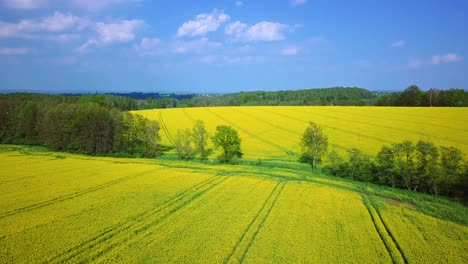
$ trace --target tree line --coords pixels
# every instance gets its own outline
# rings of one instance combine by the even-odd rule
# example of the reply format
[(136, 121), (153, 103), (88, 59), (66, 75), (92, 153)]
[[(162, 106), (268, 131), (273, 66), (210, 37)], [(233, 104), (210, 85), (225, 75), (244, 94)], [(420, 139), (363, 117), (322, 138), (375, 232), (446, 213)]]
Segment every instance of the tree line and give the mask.
[(397, 92), (386, 94), (378, 98), (375, 104), (377, 106), (417, 106), (422, 107), (441, 106), (464, 107), (468, 106), (468, 92), (462, 89), (454, 89), (444, 90), (430, 89), (424, 93), (417, 85), (412, 85), (402, 92)]
[(179, 105), (190, 107), (205, 106), (253, 106), (266, 105), (270, 106), (291, 105), (370, 105), (372, 100), (377, 97), (374, 93), (362, 88), (350, 87), (334, 87), (331, 88), (277, 91), (270, 92), (262, 91), (244, 92), (212, 96), (202, 96), (194, 97), (188, 100), (180, 100)]
[[(15, 144), (42, 145), (52, 150), (97, 155), (111, 155), (121, 157), (156, 157), (173, 146), (161, 146), (159, 133), (160, 129), (159, 123), (135, 114), (123, 111), (133, 109), (135, 105), (124, 97), (109, 95), (96, 95), (66, 96), (22, 93), (0, 95), (0, 143)], [(214, 136), (208, 133), (203, 122), (198, 120), (192, 129), (178, 130), (175, 138), (174, 147), (179, 158), (185, 160), (197, 158), (204, 161), (215, 149), (221, 149), (218, 159), (224, 163), (236, 164), (243, 154), (241, 150), (241, 140), (236, 130), (230, 126), (224, 125), (217, 126)], [(210, 140), (214, 149), (207, 147)]]
[(332, 105), (341, 106), (413, 106), (428, 107), (432, 106), (447, 107), (459, 107), (468, 106), (468, 92), (462, 89), (455, 89), (443, 90), (431, 89), (425, 92), (415, 85), (411, 85), (402, 92), (372, 92), (365, 89), (353, 87), (340, 87), (313, 89), (281, 91), (276, 91), (270, 92), (264, 91), (242, 92), (229, 94), (211, 95), (198, 95), (190, 94), (186, 96), (172, 97), (150, 98), (138, 101), (139, 109), (164, 108), (193, 107), (224, 106), (303, 106), (311, 105), (318, 106), (328, 106)]
[(104, 101), (114, 107), (122, 111), (129, 110), (163, 108), (197, 107), (218, 106), (303, 106), (311, 105), (318, 106), (328, 106), (332, 105), (341, 106), (416, 106), (424, 107), (429, 106), (450, 106), (461, 107), (468, 106), (468, 92), (462, 89), (454, 89), (444, 90), (430, 89), (424, 93), (417, 85), (412, 85), (401, 92), (373, 92), (365, 89), (353, 87), (339, 87), (281, 91), (257, 91), (226, 94), (170, 94), (148, 93), (118, 93), (99, 95), (79, 95), (67, 94), (65, 97), (72, 101), (82, 97), (92, 100)]
[(114, 96), (73, 96), (75, 97), (35, 94), (11, 94), (7, 95), (0, 95), (0, 142), (10, 144), (20, 144), (41, 145), (57, 151), (63, 151), (96, 155), (107, 155), (145, 157), (153, 157), (161, 153), (159, 132), (160, 128), (158, 122), (149, 120), (141, 116), (120, 111), (132, 108), (131, 102), (125, 98)]
[[(360, 150), (355, 148), (350, 150), (347, 160), (339, 156), (337, 152), (333, 151), (328, 154), (328, 163), (322, 168), (324, 172), (338, 177), (374, 183), (387, 186), (421, 192), (447, 196), (468, 203), (468, 162), (464, 160), (463, 153), (455, 147), (437, 146), (427, 140), (421, 140), (417, 142), (406, 141), (382, 147), (376, 156), (367, 155)], [(317, 168), (317, 161), (322, 160), (328, 150), (328, 138), (321, 127), (312, 122), (304, 132), (301, 143), (303, 150), (302, 161), (310, 163), (313, 169)]]

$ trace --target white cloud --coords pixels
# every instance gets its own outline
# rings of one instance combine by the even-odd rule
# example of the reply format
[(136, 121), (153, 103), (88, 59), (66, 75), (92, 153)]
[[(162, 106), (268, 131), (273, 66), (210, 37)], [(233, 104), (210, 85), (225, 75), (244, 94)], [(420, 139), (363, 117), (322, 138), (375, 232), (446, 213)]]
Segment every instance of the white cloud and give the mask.
[(391, 47), (396, 48), (402, 47), (406, 45), (406, 42), (404, 40), (400, 40), (398, 41), (397, 41), (391, 44)]
[(247, 24), (241, 23), (240, 21), (236, 21), (236, 22), (230, 24), (226, 26), (225, 31), (225, 33), (233, 38), (238, 39), (239, 39), (243, 38), (248, 27)]
[(244, 3), (241, 1), (236, 1), (235, 3), (236, 7), (240, 7), (244, 6)]
[(134, 46), (135, 51), (139, 53), (140, 56), (142, 56), (163, 55), (166, 51), (164, 46), (163, 45), (164, 43), (158, 38), (143, 38), (140, 42), (139, 44), (135, 45)]
[(48, 4), (48, 0), (5, 0), (5, 4), (10, 8), (17, 9), (35, 9), (44, 7)]
[(0, 38), (29, 37), (34, 37), (34, 34), (45, 33), (58, 33), (68, 31), (79, 31), (83, 29), (89, 25), (87, 20), (71, 14), (67, 14), (56, 12), (52, 16), (41, 18), (43, 19), (30, 20), (26, 19), (21, 21), (17, 23), (9, 23), (0, 21)]
[(81, 52), (88, 50), (91, 46), (95, 46), (114, 43), (120, 43), (133, 41), (135, 39), (137, 31), (146, 25), (143, 20), (123, 20), (111, 23), (107, 23), (99, 22), (95, 24), (94, 29), (96, 36), (90, 39), (86, 42), (77, 48), (76, 51)]
[(177, 32), (177, 37), (189, 36), (193, 37), (206, 35), (210, 32), (216, 31), (222, 23), (227, 22), (230, 18), (230, 16), (221, 11), (214, 9), (212, 13), (206, 14), (200, 14), (196, 16), (195, 20), (191, 20), (184, 23), (179, 28)]
[(38, 31), (55, 32), (61, 32), (73, 28), (78, 30), (82, 30), (88, 24), (86, 20), (71, 14), (66, 14), (55, 12), (53, 16), (44, 18), (36, 24), (28, 25), (33, 29)]
[(146, 25), (144, 21), (140, 20), (119, 20), (115, 22), (95, 22), (72, 14), (56, 12), (53, 15), (34, 20), (30, 19), (22, 20), (16, 23), (9, 23), (0, 21), (0, 38), (16, 38), (37, 39), (62, 42), (85, 40), (87, 41), (75, 49), (77, 51), (82, 52), (93, 46), (122, 42), (129, 42), (135, 39), (137, 31)]
[(441, 55), (434, 55), (432, 58), (430, 63), (436, 65), (442, 63), (455, 62), (462, 61), (463, 59), (460, 55), (453, 53), (447, 53), (449, 54)]
[(264, 21), (258, 23), (250, 27), (243, 23), (237, 21), (230, 24), (225, 28), (225, 33), (233, 39), (239, 41), (253, 42), (264, 41), (276, 41), (285, 39), (284, 32), (286, 30), (289, 28), (287, 25), (279, 23)]
[(424, 66), (431, 65), (437, 65), (443, 63), (447, 63), (458, 62), (463, 60), (463, 57), (458, 54), (454, 53), (446, 53), (448, 54), (439, 55), (435, 55), (433, 56), (429, 59), (424, 60), (412, 57), (409, 58), (407, 65), (408, 68), (415, 69), (420, 68)]
[(146, 24), (141, 20), (124, 20), (114, 23), (104, 23), (100, 22), (96, 24), (96, 31), (99, 37), (99, 41), (103, 43), (122, 42), (126, 42), (130, 41), (134, 39), (136, 34), (136, 31)]
[(0, 21), (0, 38), (13, 37), (17, 36), (19, 32), (19, 29), (17, 25), (16, 24), (3, 22)]
[(279, 52), (283, 55), (289, 56), (293, 55), (297, 55), (300, 51), (301, 49), (298, 47), (286, 47), (284, 48)]
[(290, 1), (291, 5), (296, 6), (305, 4), (309, 1), (307, 0), (292, 0)]
[(32, 50), (27, 48), (13, 48), (3, 47), (5, 48), (0, 48), (0, 55), (26, 55), (32, 53)]
[(56, 6), (62, 2), (66, 6), (77, 9), (89, 11), (96, 11), (115, 6), (119, 5), (128, 4), (139, 4), (144, 0), (68, 0), (66, 1), (62, 0), (56, 1), (58, 0), (4, 0), (7, 7), (14, 9), (37, 9)]
[(283, 31), (288, 28), (287, 27), (286, 25), (278, 23), (264, 21), (254, 25), (247, 30), (247, 34), (248, 38), (254, 41), (270, 41), (281, 40), (285, 38), (282, 31)]

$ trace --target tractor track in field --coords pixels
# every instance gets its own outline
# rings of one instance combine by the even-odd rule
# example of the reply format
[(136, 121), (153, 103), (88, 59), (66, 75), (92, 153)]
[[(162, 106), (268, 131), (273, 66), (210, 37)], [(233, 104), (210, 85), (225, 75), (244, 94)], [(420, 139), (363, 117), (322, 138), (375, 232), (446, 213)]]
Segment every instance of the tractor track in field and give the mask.
[[(367, 210), (369, 214), (374, 227), (385, 247), (392, 260), (393, 263), (403, 263), (408, 264), (408, 261), (402, 249), (393, 235), (391, 231), (386, 224), (383, 219), (379, 211), (371, 199), (365, 194), (361, 192), (361, 196), (363, 203)], [(379, 227), (380, 226), (376, 223), (379, 222), (382, 224), (383, 228)], [(387, 236), (391, 239), (386, 239)]]
[[(394, 127), (390, 126), (381, 125), (377, 123), (370, 123), (357, 120), (350, 120), (348, 119), (335, 117), (311, 112), (293, 109), (291, 110), (298, 112), (303, 113), (320, 116), (331, 119), (344, 121), (347, 122), (352, 123), (356, 123), (368, 126), (374, 126), (401, 132), (407, 132), (405, 133), (415, 134), (430, 138), (437, 138), (449, 141), (460, 144), (467, 145), (467, 143), (463, 141), (454, 139), (446, 138), (440, 136), (434, 135), (430, 135), (426, 133), (413, 131)], [(379, 139), (379, 138), (370, 136), (368, 136), (361, 134), (363, 136), (375, 139)], [(385, 140), (381, 139), (380, 140), (384, 141)]]
[[(318, 125), (334, 130), (343, 132), (348, 134), (352, 134), (357, 135), (360, 139), (360, 137), (372, 139), (379, 142), (384, 142), (392, 144), (396, 143), (394, 142), (380, 138), (367, 135), (347, 130), (335, 127), (317, 123)], [(306, 120), (282, 114), (275, 111), (262, 109), (260, 110), (267, 112), (293, 120), (300, 122), (304, 122), (307, 123), (311, 122), (310, 120)]]
[(210, 109), (206, 108), (203, 108), (207, 111), (235, 127), (246, 134), (253, 138), (265, 143), (284, 152), (288, 155), (290, 156), (294, 156), (296, 154), (295, 153), (286, 148), (279, 145), (273, 142), (258, 136), (255, 134), (243, 128), (229, 120), (216, 113)]
[[(117, 247), (126, 244), (130, 241), (141, 235), (150, 228), (156, 225), (176, 212), (202, 196), (204, 194), (222, 183), (228, 179), (228, 177), (213, 176), (182, 191), (148, 211), (138, 214), (128, 218), (124, 221), (105, 229), (98, 234), (78, 245), (73, 247), (49, 260), (45, 263), (81, 262), (83, 262), (95, 260), (111, 251)], [(82, 253), (86, 253), (85, 259), (80, 258)]]
[[(286, 184), (285, 182), (278, 182), (278, 184), (274, 187), (269, 195), (266, 199), (262, 206), (256, 214), (243, 233), (233, 248), (231, 252), (224, 261), (224, 263), (228, 263), (232, 261), (231, 260), (237, 263), (242, 263), (245, 257), (248, 252), (269, 215), (275, 205), (277, 200), (280, 195)], [(237, 260), (237, 261), (232, 259), (236, 256), (234, 255), (240, 255)], [(267, 205), (269, 206), (267, 209)], [(265, 214), (262, 216), (260, 215)]]
[(158, 114), (158, 119), (165, 134), (168, 140), (169, 140), (173, 145), (175, 141), (171, 135), (166, 125), (162, 116), (162, 111), (159, 111)]
[[(194, 123), (195, 125), (197, 120), (194, 119), (186, 110), (187, 109), (182, 108), (182, 110), (185, 116), (192, 121), (193, 125)], [(210, 134), (207, 130), (206, 132), (209, 137), (213, 136), (211, 134), (211, 132)]]
[(254, 117), (253, 115), (249, 114), (242, 110), (238, 109), (232, 109), (237, 112), (238, 112), (243, 115), (251, 117), (251, 118), (262, 122), (276, 128), (292, 134), (295, 135), (302, 136), (301, 133), (299, 133), (296, 131), (291, 130), (275, 124), (273, 123), (257, 117), (257, 116)]
[(185, 108), (183, 108), (181, 109), (185, 116), (193, 122), (191, 123), (194, 123), (195, 125), (196, 121), (190, 114), (188, 114)]
[(373, 201), (370, 199), (369, 198), (371, 206), (375, 209), (375, 210), (386, 231), (392, 240), (395, 244), (404, 261), (404, 263), (408, 263), (408, 261), (403, 251), (403, 250), (399, 244), (391, 230), (386, 223), (381, 214), (379, 207), (375, 205), (374, 201)]
[[(253, 117), (253, 115), (245, 113), (245, 112), (238, 109), (235, 109), (233, 110), (245, 115), (249, 116), (256, 120), (260, 121), (271, 126), (289, 133), (297, 136), (302, 137), (302, 134), (296, 131), (291, 130), (280, 126), (267, 121), (257, 117)], [(332, 146), (343, 150), (350, 151), (350, 149), (340, 145), (330, 143)]]
[(38, 209), (61, 202), (69, 200), (100, 190), (114, 185), (136, 177), (144, 175), (162, 169), (160, 168), (154, 169), (116, 179), (106, 183), (95, 186), (82, 190), (62, 196), (58, 197), (42, 202), (27, 206), (19, 208), (6, 212), (0, 214), (0, 219), (22, 213)]

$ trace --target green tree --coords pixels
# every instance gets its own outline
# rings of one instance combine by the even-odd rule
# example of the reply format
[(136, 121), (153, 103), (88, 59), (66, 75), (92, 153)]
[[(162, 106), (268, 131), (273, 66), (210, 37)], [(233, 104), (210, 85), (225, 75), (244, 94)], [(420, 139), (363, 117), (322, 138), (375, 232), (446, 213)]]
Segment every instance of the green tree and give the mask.
[(428, 141), (424, 141), (420, 140), (416, 145), (416, 170), (417, 170), (414, 183), (415, 187), (414, 188), (415, 191), (419, 185), (427, 185), (424, 187), (429, 188), (432, 184), (432, 188), (437, 195), (438, 190), (436, 180), (439, 174), (439, 170), (438, 161), (439, 153), (438, 149), (432, 142)]
[(463, 172), (462, 172), (458, 181), (452, 188), (451, 195), (458, 199), (466, 204), (468, 204), (468, 162), (465, 161), (465, 163), (463, 167)]
[[(323, 169), (324, 172), (332, 174), (332, 175), (342, 177), (341, 175), (338, 175), (340, 166), (342, 166), (344, 162), (342, 157), (334, 150), (333, 150), (327, 155), (328, 163)], [(307, 163), (311, 162), (308, 159)]]
[(74, 141), (76, 150), (79, 150), (89, 154), (106, 154), (111, 153), (113, 149), (114, 129), (115, 126), (110, 109), (100, 106), (95, 103), (80, 104), (77, 110), (77, 114), (73, 123), (75, 127), (76, 135), (75, 141)]
[(44, 145), (54, 150), (61, 151), (76, 151), (76, 141), (77, 135), (76, 126), (74, 126), (74, 121), (77, 116), (77, 105), (62, 103), (54, 107), (50, 108), (45, 115), (43, 122), (39, 123), (40, 130), (39, 137), (42, 141)]
[(354, 148), (349, 151), (349, 173), (350, 173), (349, 177), (353, 179), (357, 179), (363, 181), (372, 181), (373, 177), (372, 170), (372, 165), (370, 160), (369, 157), (359, 150)]
[(189, 160), (193, 158), (195, 150), (192, 145), (192, 140), (191, 142), (192, 135), (191, 131), (188, 129), (179, 129), (176, 134), (174, 139), (175, 149), (179, 157), (179, 159), (184, 160)]
[(208, 133), (205, 128), (203, 121), (199, 120), (198, 119), (195, 123), (191, 136), (193, 141), (195, 145), (196, 152), (198, 153), (200, 160), (206, 160), (210, 153), (210, 151), (207, 147)]
[(395, 155), (396, 166), (396, 170), (400, 178), (402, 178), (404, 186), (409, 190), (412, 190), (414, 186), (415, 176), (416, 171), (414, 163), (414, 156), (415, 148), (414, 144), (410, 141), (404, 141), (393, 145), (393, 151)]
[(36, 143), (37, 135), (37, 130), (36, 126), (37, 126), (38, 113), (39, 111), (37, 102), (32, 101), (27, 101), (19, 110), (16, 116), (16, 121), (17, 125), (15, 138), (23, 138), (24, 142), (32, 144)]
[(328, 155), (328, 161), (329, 161), (331, 166), (336, 166), (342, 163), (343, 162), (343, 158), (334, 150), (332, 150)]
[(402, 105), (407, 106), (420, 106), (423, 98), (424, 94), (417, 85), (412, 85), (406, 89), (405, 90), (402, 94)]
[(440, 91), (439, 97), (441, 106), (451, 106), (464, 107), (468, 106), (468, 92), (462, 89), (448, 89), (450, 90), (446, 90)]
[(396, 159), (393, 147), (383, 146), (377, 155), (378, 177), (380, 183), (394, 187), (398, 186), (399, 179), (397, 170), (396, 165)]
[(160, 127), (158, 121), (153, 121), (136, 114), (123, 113), (119, 119), (116, 126), (115, 141), (114, 151), (121, 154), (138, 155), (149, 157), (154, 157), (160, 153), (160, 138), (159, 133)]
[(463, 174), (463, 156), (462, 152), (458, 149), (454, 147), (449, 147), (441, 146), (440, 149), (441, 156), (440, 159), (440, 163), (442, 172), (441, 177), (437, 180), (440, 187), (440, 192), (444, 192), (446, 193), (450, 191), (453, 187), (460, 179)]
[(301, 144), (303, 151), (303, 155), (307, 155), (311, 157), (311, 165), (313, 169), (317, 169), (317, 163), (325, 154), (327, 150), (328, 146), (328, 137), (324, 134), (323, 129), (316, 124), (311, 122), (304, 132), (301, 142)]
[(215, 147), (221, 147), (223, 151), (219, 157), (220, 160), (225, 163), (230, 162), (234, 157), (241, 158), (243, 154), (241, 151), (241, 140), (236, 130), (230, 126), (226, 125), (217, 126), (215, 135), (211, 138), (212, 142)]

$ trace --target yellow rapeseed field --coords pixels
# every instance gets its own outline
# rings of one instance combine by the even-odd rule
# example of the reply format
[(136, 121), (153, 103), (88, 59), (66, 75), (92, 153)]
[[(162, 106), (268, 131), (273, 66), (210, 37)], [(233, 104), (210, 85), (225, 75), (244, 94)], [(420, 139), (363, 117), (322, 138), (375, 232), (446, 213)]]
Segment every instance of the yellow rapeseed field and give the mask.
[(163, 143), (171, 145), (174, 137), (178, 129), (192, 128), (195, 120), (203, 120), (208, 131), (213, 133), (217, 125), (225, 124), (230, 125), (237, 129), (242, 139), (242, 147), (246, 159), (268, 158), (295, 161), (301, 150), (299, 143), (302, 135), (309, 122), (314, 122), (322, 126), (329, 138), (329, 151), (334, 150), (345, 156), (348, 149), (357, 148), (369, 154), (376, 154), (384, 144), (398, 143), (404, 140), (416, 141), (421, 140), (430, 140), (437, 145), (454, 146), (468, 154), (468, 117), (466, 108), (429, 108), (385, 107), (341, 107), (291, 106), (259, 106), (257, 107), (219, 107), (160, 109), (136, 111), (137, 113), (161, 123)]
[(468, 239), (468, 209), (461, 205), (441, 198), (378, 186), (370, 187), (366, 184), (312, 174), (310, 170), (238, 165), (230, 166), (172, 160), (105, 158), (50, 152), (15, 146), (0, 146), (0, 259), (2, 263), (81, 263), (85, 262), (110, 263), (367, 263), (466, 263)]

